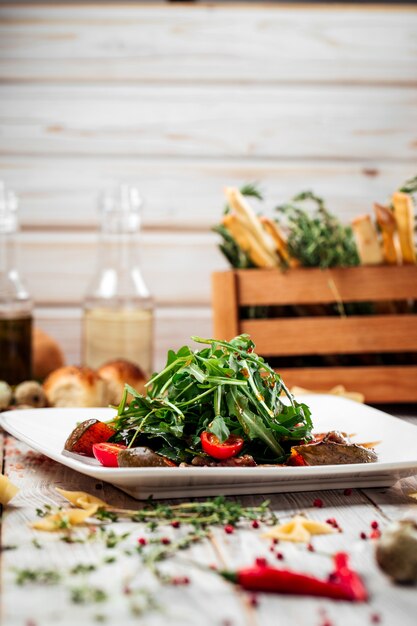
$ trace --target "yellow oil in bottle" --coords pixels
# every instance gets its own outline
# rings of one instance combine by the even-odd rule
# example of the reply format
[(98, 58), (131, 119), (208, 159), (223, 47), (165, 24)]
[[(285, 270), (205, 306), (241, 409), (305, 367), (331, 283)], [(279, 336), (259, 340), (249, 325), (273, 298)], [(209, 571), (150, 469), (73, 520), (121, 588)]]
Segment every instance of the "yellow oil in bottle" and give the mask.
[(152, 372), (152, 349), (153, 313), (151, 309), (117, 309), (101, 307), (85, 309), (84, 314), (84, 355), (83, 362), (89, 367), (98, 368), (107, 361), (119, 358), (126, 359), (135, 363), (149, 376)]

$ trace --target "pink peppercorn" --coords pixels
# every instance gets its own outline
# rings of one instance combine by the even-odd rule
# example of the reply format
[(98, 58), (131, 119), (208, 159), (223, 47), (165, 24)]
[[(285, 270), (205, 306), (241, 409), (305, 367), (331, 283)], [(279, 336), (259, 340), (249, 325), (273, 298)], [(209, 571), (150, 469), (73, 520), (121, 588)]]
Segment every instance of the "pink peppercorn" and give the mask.
[(176, 529), (180, 527), (180, 522), (177, 520), (175, 520), (171, 522), (171, 526)]
[(283, 560), (284, 558), (284, 557), (283, 553), (279, 552), (276, 553), (276, 558), (279, 560)]
[(234, 531), (234, 527), (231, 525), (229, 524), (224, 527), (224, 531), (228, 534), (232, 534)]
[(277, 545), (279, 543), (279, 539), (276, 538), (272, 539), (272, 541), (273, 545)]
[(181, 577), (177, 576), (179, 577), (173, 577), (171, 580), (171, 584), (176, 585), (187, 585), (191, 582), (190, 581), (188, 577)]
[(314, 552), (315, 550), (314, 546), (310, 543), (307, 546), (307, 550), (311, 552)]
[(338, 525), (338, 524), (335, 518), (328, 518), (326, 521), (326, 523), (334, 527), (337, 527)]
[(360, 538), (363, 540), (366, 540), (367, 538), (367, 536), (365, 532), (361, 532), (360, 534)]
[(259, 522), (256, 520), (255, 519), (252, 523), (252, 527), (255, 529), (259, 528)]
[(324, 503), (323, 504), (323, 500), (319, 498), (316, 498), (313, 502), (313, 506), (317, 508), (322, 508)]
[(375, 530), (378, 529), (379, 525), (377, 521), (376, 522), (375, 520), (371, 522), (371, 528)]
[(161, 538), (161, 543), (164, 545), (168, 545), (172, 542), (171, 541), (169, 538), (165, 537), (162, 537), (164, 538)]
[(141, 537), (137, 539), (137, 541), (139, 545), (144, 546), (147, 544), (147, 540), (145, 538)]
[(376, 530), (372, 530), (369, 536), (370, 536), (371, 539), (376, 539), (380, 538), (381, 534), (382, 533), (378, 530), (380, 529), (374, 529)]
[(374, 614), (371, 614), (370, 619), (372, 623), (377, 624), (381, 622), (381, 618), (380, 614), (376, 613), (372, 613)]
[(352, 489), (350, 488), (346, 488), (343, 493), (344, 493), (345, 496), (350, 496), (352, 493)]
[(256, 595), (250, 595), (248, 599), (249, 605), (255, 608), (256, 607), (257, 607), (259, 603), (258, 599)]

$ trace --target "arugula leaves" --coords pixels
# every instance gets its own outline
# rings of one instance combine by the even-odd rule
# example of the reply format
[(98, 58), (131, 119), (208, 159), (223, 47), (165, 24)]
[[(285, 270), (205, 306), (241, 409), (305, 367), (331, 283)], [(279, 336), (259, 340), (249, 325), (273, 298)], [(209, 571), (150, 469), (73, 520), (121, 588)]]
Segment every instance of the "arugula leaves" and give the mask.
[[(241, 335), (229, 342), (193, 337), (198, 343), (206, 344), (204, 349), (193, 351), (186, 345), (176, 352), (169, 351), (165, 368), (160, 373), (155, 373), (147, 384), (148, 394), (143, 396), (127, 385), (117, 416), (112, 422), (117, 431), (115, 440), (124, 441), (129, 445), (146, 445), (177, 462), (188, 461), (195, 455), (201, 454), (200, 434), (207, 429), (224, 442), (231, 433), (245, 438), (245, 452), (253, 455), (256, 460), (272, 462), (284, 462), (293, 441), (308, 440), (311, 436), (312, 424), (308, 407), (295, 401), (278, 374), (271, 368), (254, 351), (254, 345), (249, 336)], [(290, 400), (290, 405), (285, 405), (280, 398), (283, 391)], [(126, 400), (128, 392), (133, 398), (129, 405)]]

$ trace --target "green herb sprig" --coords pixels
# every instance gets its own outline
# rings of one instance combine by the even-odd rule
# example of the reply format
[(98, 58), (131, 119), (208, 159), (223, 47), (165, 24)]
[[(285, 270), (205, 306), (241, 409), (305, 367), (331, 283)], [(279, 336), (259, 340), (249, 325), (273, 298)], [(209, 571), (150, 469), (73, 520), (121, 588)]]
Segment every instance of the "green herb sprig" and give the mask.
[[(283, 221), (288, 233), (288, 249), (292, 257), (300, 261), (302, 266), (326, 268), (335, 267), (346, 267), (359, 265), (359, 258), (352, 230), (349, 226), (342, 225), (336, 217), (326, 209), (324, 200), (310, 191), (305, 191), (293, 197), (290, 202), (277, 206), (276, 210), (284, 219), (279, 221)], [(313, 211), (306, 210), (305, 202), (313, 202)]]
[(135, 512), (128, 512), (133, 522), (146, 522), (153, 521), (160, 524), (176, 522), (183, 524), (189, 524), (197, 528), (205, 527), (209, 525), (217, 525), (234, 524), (246, 520), (257, 520), (266, 523), (275, 523), (276, 519), (269, 507), (269, 501), (264, 501), (261, 505), (254, 507), (244, 507), (238, 502), (227, 500), (223, 495), (200, 502), (190, 502), (171, 505), (162, 503), (154, 504), (150, 502), (143, 508)]

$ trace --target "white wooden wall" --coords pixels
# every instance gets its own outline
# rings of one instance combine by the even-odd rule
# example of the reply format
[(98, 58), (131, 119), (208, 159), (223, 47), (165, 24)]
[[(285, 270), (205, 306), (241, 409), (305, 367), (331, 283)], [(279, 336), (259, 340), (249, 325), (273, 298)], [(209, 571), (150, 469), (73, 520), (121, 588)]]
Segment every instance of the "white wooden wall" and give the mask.
[(383, 201), (401, 181), (417, 172), (417, 11), (412, 7), (339, 6), (219, 5), (114, 4), (108, 5), (1, 5), (0, 13), (0, 177), (20, 194), (23, 229), (21, 262), (37, 304), (38, 323), (62, 342), (70, 363), (79, 361), (80, 335), (80, 303), (95, 262), (96, 192), (109, 181), (126, 180), (137, 183), (146, 199), (142, 253), (144, 274), (158, 302), (156, 366), (160, 366), (167, 348), (186, 342), (190, 334), (211, 334), (209, 273), (225, 266), (209, 227), (218, 221), (223, 203), (222, 189), (225, 185), (260, 180), (271, 206), (308, 187), (327, 198), (334, 211), (345, 221), (355, 214), (369, 210), (373, 200)]

